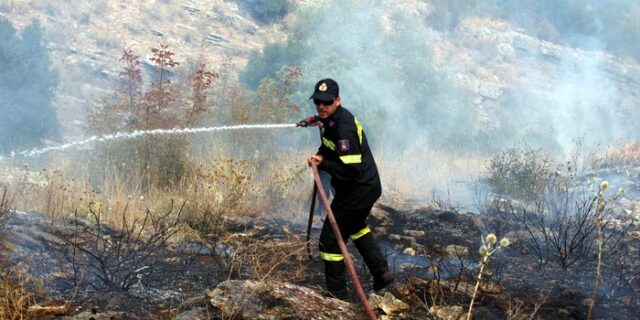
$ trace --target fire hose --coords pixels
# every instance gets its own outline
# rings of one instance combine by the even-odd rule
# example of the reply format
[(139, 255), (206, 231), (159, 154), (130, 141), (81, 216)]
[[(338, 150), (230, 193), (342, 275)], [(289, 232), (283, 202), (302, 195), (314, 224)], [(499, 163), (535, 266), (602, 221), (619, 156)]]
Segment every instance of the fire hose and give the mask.
[(316, 162), (311, 162), (315, 181), (313, 190), (311, 206), (307, 232), (307, 247), (309, 255), (311, 258), (310, 239), (311, 230), (313, 219), (316, 195), (318, 192), (326, 210), (327, 216), (338, 243), (341, 252), (344, 257), (344, 261), (348, 272), (363, 308), (365, 312), (370, 320), (377, 320), (376, 316), (373, 311), (362, 287), (354, 266), (353, 261), (348, 251), (341, 234), (334, 215), (332, 211), (321, 181), (318, 171)]

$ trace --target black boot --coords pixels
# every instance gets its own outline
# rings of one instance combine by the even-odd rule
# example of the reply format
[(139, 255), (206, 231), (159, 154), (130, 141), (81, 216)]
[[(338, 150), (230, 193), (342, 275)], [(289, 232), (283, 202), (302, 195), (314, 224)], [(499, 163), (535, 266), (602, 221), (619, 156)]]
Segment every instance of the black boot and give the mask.
[(393, 281), (393, 275), (389, 271), (387, 262), (376, 243), (372, 233), (368, 233), (353, 241), (354, 244), (362, 256), (374, 279), (374, 290), (378, 291), (390, 285)]
[(374, 283), (373, 285), (374, 291), (379, 291), (383, 289), (392, 283), (393, 283), (394, 279), (393, 275), (392, 273), (387, 271), (378, 276), (374, 276)]
[(339, 299), (343, 300), (347, 300), (348, 296), (346, 285), (345, 265), (343, 261), (336, 262), (330, 261), (325, 261), (325, 273), (326, 283), (327, 289), (332, 296)]

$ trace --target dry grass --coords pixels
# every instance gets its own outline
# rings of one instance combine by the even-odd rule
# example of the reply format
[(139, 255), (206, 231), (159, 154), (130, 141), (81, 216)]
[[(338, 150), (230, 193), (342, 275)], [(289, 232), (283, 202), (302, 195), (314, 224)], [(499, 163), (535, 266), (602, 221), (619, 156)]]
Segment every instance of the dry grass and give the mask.
[[(32, 319), (28, 312), (29, 305), (33, 304), (35, 298), (32, 290), (27, 289), (28, 278), (19, 273), (15, 273), (5, 262), (11, 253), (0, 238), (0, 319)], [(13, 209), (15, 199), (5, 185), (0, 198), (0, 228), (2, 228), (9, 212)]]
[(0, 273), (0, 319), (33, 319), (27, 312), (28, 306), (34, 303), (34, 295), (26, 288), (27, 278), (9, 271), (5, 267)]
[(294, 235), (289, 233), (287, 239), (272, 239), (266, 240), (240, 236), (232, 234), (219, 242), (234, 248), (235, 253), (229, 260), (225, 261), (225, 266), (228, 273), (228, 278), (247, 278), (258, 281), (275, 280), (275, 281), (294, 282), (302, 280), (309, 274), (306, 265), (307, 260), (306, 243), (300, 235)]
[[(141, 218), (148, 209), (161, 211), (172, 199), (177, 202), (187, 201), (183, 218), (194, 224), (208, 223), (216, 217), (223, 215), (228, 217), (242, 215), (294, 218), (301, 217), (305, 214), (312, 181), (311, 173), (304, 163), (305, 151), (286, 150), (273, 159), (265, 160), (262, 155), (243, 159), (232, 159), (219, 150), (212, 150), (187, 171), (178, 184), (170, 187), (153, 187), (143, 192), (135, 181), (136, 177), (120, 177), (113, 168), (106, 168), (104, 182), (97, 186), (92, 184), (87, 175), (87, 165), (77, 161), (57, 159), (57, 170), (44, 169), (31, 172), (28, 167), (14, 173), (12, 181), (8, 187), (16, 196), (14, 206), (22, 210), (46, 213), (51, 220), (72, 217), (75, 211), (83, 218), (89, 215), (89, 205), (100, 208), (104, 222), (118, 226), (121, 219), (118, 214), (127, 206), (132, 219)], [(273, 156), (264, 154), (265, 158)]]
[(640, 143), (633, 141), (628, 141), (628, 142), (612, 145), (596, 154), (593, 163), (593, 168), (599, 168), (615, 166), (624, 166), (637, 165), (640, 161)]

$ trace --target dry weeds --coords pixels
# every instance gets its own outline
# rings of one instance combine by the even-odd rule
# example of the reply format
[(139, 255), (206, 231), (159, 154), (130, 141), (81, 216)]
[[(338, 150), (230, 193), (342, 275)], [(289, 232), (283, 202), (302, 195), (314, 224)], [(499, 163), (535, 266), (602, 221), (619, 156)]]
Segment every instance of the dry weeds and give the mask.
[(34, 297), (30, 290), (27, 287), (28, 278), (10, 271), (4, 267), (0, 273), (0, 319), (33, 319), (27, 312), (29, 305), (34, 304)]

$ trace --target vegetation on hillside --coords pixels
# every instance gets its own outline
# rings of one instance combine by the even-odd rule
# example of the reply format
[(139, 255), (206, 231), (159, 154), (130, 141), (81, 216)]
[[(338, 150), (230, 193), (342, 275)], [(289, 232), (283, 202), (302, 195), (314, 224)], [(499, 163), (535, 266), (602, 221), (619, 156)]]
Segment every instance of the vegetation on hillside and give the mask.
[(45, 44), (43, 29), (36, 20), (19, 33), (8, 20), (0, 16), (0, 71), (0, 135), (0, 154), (6, 154), (15, 151), (41, 146), (45, 139), (59, 139), (59, 126), (54, 109), (51, 105), (58, 82), (58, 76), (56, 71), (51, 69), (51, 60)]
[[(472, 107), (471, 95), (455, 84), (449, 76), (436, 68), (429, 44), (425, 39), (427, 35), (415, 17), (399, 10), (386, 11), (377, 7), (373, 0), (368, 10), (358, 9), (365, 4), (360, 1), (338, 1), (330, 0), (296, 10), (287, 41), (269, 44), (261, 53), (254, 53), (241, 75), (244, 85), (254, 90), (263, 78), (272, 77), (285, 65), (300, 66), (304, 75), (301, 79), (300, 94), (295, 101), (299, 104), (309, 106), (308, 112), (314, 112), (308, 100), (309, 90), (320, 78), (333, 77), (342, 85), (343, 105), (356, 113), (369, 132), (386, 136), (387, 146), (395, 148), (406, 148), (413, 140), (405, 139), (407, 135), (424, 137), (433, 145), (473, 148), (478, 136), (477, 123), (477, 109)], [(450, 128), (452, 123), (456, 123), (457, 130)], [(342, 10), (330, 10), (339, 6)]]
[(241, 6), (248, 10), (252, 17), (257, 21), (267, 24), (280, 21), (290, 10), (291, 6), (291, 0), (240, 0), (239, 2)]

